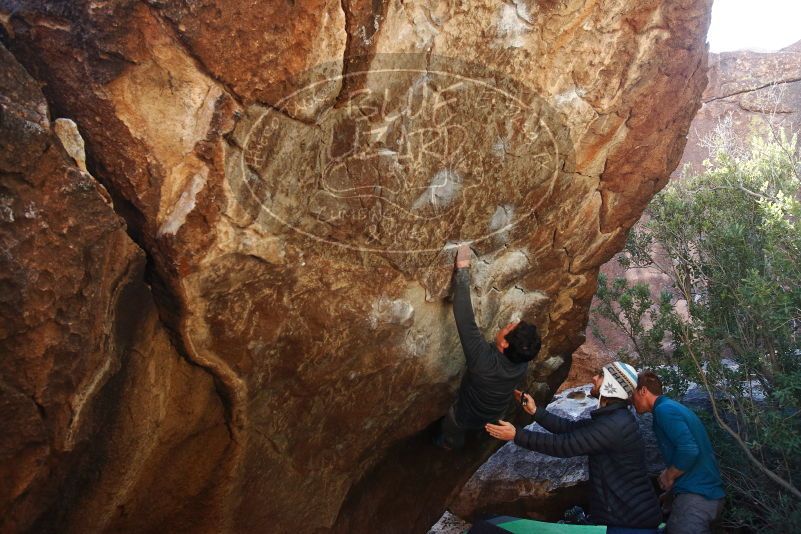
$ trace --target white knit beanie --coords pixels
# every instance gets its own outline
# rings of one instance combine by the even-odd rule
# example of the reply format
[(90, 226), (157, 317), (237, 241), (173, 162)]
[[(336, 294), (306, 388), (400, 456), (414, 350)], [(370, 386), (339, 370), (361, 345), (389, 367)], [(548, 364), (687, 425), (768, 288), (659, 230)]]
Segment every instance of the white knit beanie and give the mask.
[(600, 391), (600, 396), (611, 398), (629, 399), (636, 388), (638, 378), (636, 369), (630, 365), (619, 361), (608, 364), (603, 367), (603, 380)]

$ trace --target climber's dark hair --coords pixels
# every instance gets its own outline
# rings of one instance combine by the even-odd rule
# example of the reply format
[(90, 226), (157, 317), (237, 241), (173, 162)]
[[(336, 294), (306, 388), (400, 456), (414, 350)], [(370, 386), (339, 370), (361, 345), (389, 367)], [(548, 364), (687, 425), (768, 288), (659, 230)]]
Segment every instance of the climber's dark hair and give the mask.
[(505, 338), (509, 345), (503, 353), (512, 361), (518, 363), (526, 362), (532, 360), (538, 353), (541, 347), (541, 339), (536, 326), (525, 321), (521, 321)]

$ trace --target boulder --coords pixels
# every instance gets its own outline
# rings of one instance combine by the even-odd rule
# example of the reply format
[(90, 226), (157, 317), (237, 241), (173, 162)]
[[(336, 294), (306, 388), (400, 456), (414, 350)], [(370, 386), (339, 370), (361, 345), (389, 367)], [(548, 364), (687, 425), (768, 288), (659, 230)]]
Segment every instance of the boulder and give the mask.
[(446, 511), (440, 519), (429, 529), (428, 534), (463, 534), (471, 528), (471, 524)]
[[(5, 430), (0, 437), (0, 532), (138, 531), (145, 523), (187, 525), (206, 506), (220, 499), (215, 480), (225, 468), (225, 452), (230, 443), (222, 403), (216, 392), (213, 377), (177, 353), (159, 319), (150, 290), (144, 280), (145, 254), (127, 235), (124, 221), (114, 212), (108, 192), (79, 164), (83, 159), (82, 140), (73, 123), (65, 119), (52, 120), (41, 88), (0, 44), (0, 270), (0, 420)], [(127, 513), (132, 509), (148, 509), (147, 516)], [(197, 509), (186, 509), (184, 502), (204, 503)]]
[[(473, 290), (478, 322), (487, 336), (514, 315), (534, 321), (543, 333), (543, 349), (531, 368), (527, 387), (545, 403), (567, 375), (574, 349), (580, 345), (599, 266), (619, 250), (630, 227), (676, 166), (706, 81), (706, 35), (711, 0), (524, 1), (426, 4), (420, 3), (299, 0), (293, 2), (120, 0), (59, 2), (0, 0), (3, 42), (40, 85), (55, 115), (73, 120), (84, 141), (86, 169), (102, 184), (136, 245), (156, 305), (159, 342), (140, 328), (119, 327), (146, 354), (182, 358), (174, 386), (159, 374), (147, 390), (110, 388), (116, 399), (103, 404), (117, 410), (145, 392), (188, 420), (172, 436), (181, 445), (152, 445), (176, 475), (155, 476), (162, 464), (135, 454), (108, 457), (103, 473), (142, 473), (112, 500), (101, 498), (107, 484), (94, 476), (74, 492), (55, 479), (51, 489), (71, 496), (58, 506), (30, 495), (29, 517), (40, 517), (40, 528), (75, 531), (148, 530), (394, 532), (422, 531), (439, 517), (450, 494), (498, 445), (480, 436), (457, 456), (432, 449), (427, 431), (451, 404), (465, 364), (447, 302), (454, 242), (468, 240), (474, 248)], [(94, 239), (109, 266), (86, 254), (82, 261), (100, 270), (82, 283), (103, 284), (125, 272), (125, 254)], [(95, 338), (97, 352), (68, 353), (76, 368), (102, 369), (112, 350)], [(104, 220), (85, 207), (61, 202), (64, 217), (78, 227)], [(92, 302), (92, 320), (114, 331), (105, 304)], [(62, 382), (65, 397), (80, 394), (89, 377)], [(120, 435), (105, 429), (86, 440), (103, 448)], [(162, 489), (171, 495), (158, 503), (164, 513), (153, 513), (153, 500)], [(100, 428), (100, 417), (84, 411), (80, 417)], [(182, 391), (200, 398), (169, 401)], [(214, 434), (202, 438), (196, 424)], [(20, 344), (8, 349), (19, 359)]]

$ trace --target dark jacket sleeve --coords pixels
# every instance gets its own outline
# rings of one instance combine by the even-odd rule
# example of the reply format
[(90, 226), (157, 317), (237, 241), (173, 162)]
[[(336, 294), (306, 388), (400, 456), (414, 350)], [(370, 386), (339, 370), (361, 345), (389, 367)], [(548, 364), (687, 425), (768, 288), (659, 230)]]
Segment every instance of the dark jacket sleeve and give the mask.
[(495, 356), (490, 345), (484, 338), (476, 324), (470, 296), (469, 277), (469, 268), (461, 268), (456, 270), (454, 277), (454, 286), (453, 309), (455, 321), (463, 350), (465, 354), (467, 365), (471, 370), (486, 369), (492, 366)]
[(599, 453), (610, 450), (618, 440), (613, 426), (591, 419), (589, 422), (573, 431), (560, 434), (553, 434), (527, 431), (523, 429), (518, 429), (515, 436), (514, 441), (519, 446), (555, 457), (571, 457)]
[(590, 418), (581, 419), (576, 421), (561, 417), (549, 412), (543, 408), (538, 408), (534, 415), (534, 421), (550, 432), (559, 434), (573, 431), (592, 422)]

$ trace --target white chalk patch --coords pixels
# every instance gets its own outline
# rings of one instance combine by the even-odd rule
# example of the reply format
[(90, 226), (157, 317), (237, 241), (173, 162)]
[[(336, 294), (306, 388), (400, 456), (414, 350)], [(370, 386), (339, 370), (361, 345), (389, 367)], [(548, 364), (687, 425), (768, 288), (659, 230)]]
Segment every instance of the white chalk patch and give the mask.
[(503, 232), (504, 230), (508, 230), (511, 225), (514, 214), (514, 210), (513, 206), (507, 205), (497, 206), (497, 207), (490, 221), (489, 226), (490, 232)]
[(380, 324), (393, 324), (410, 326), (413, 321), (414, 315), (414, 308), (408, 301), (400, 299), (389, 299), (382, 297), (372, 303), (372, 308), (369, 317), (369, 321), (372, 328), (376, 328)]
[(503, 4), (500, 9), (499, 19), (497, 25), (497, 36), (503, 43), (506, 48), (520, 48), (524, 46), (526, 41), (525, 36), (531, 31), (533, 20), (525, 4), (515, 2), (514, 5), (508, 4)]
[(585, 90), (575, 87), (569, 89), (560, 93), (554, 97), (554, 104), (557, 106), (573, 106), (580, 103), (583, 103), (583, 98), (585, 94)]
[(477, 263), (474, 274), (474, 282), (480, 288), (482, 292), (488, 292), (493, 288), (503, 290), (509, 287), (514, 281), (519, 279), (527, 273), (530, 267), (529, 260), (527, 254), (524, 250), (511, 250), (496, 258), (489, 264), (482, 262)]
[(412, 20), (411, 29), (408, 24), (402, 26), (403, 30), (395, 39), (395, 42), (406, 42), (406, 36), (410, 31), (414, 32), (416, 39), (415, 46), (419, 49), (423, 49), (430, 48), (435, 38), (440, 31), (437, 27), (432, 24), (423, 9), (416, 9), (412, 15)]
[(497, 138), (493, 144), (491, 150), (493, 154), (500, 159), (504, 160), (506, 156), (510, 149), (510, 141), (505, 138)]
[(448, 169), (444, 169), (439, 171), (433, 176), (430, 184), (422, 195), (416, 199), (412, 206), (412, 210), (420, 210), (427, 206), (430, 206), (436, 209), (446, 207), (452, 203), (460, 192), (462, 185), (462, 178), (455, 172)]
[(551, 356), (542, 363), (542, 367), (547, 370), (553, 372), (557, 370), (561, 366), (564, 364), (564, 359), (560, 356)]
[(464, 244), (470, 246), (473, 244), (473, 240), (467, 240), (463, 241), (447, 241), (445, 245), (441, 248), (443, 252), (454, 251), (458, 250), (459, 247)]
[(200, 172), (196, 173), (193, 177), (188, 188), (183, 191), (173, 208), (159, 229), (157, 235), (159, 238), (163, 235), (175, 234), (185, 222), (188, 215), (195, 207), (197, 194), (202, 190), (206, 183), (208, 174), (208, 167), (203, 167)]
[(429, 337), (427, 336), (420, 335), (419, 332), (409, 331), (406, 335), (403, 342), (403, 350), (412, 357), (422, 357), (427, 355), (429, 346)]

